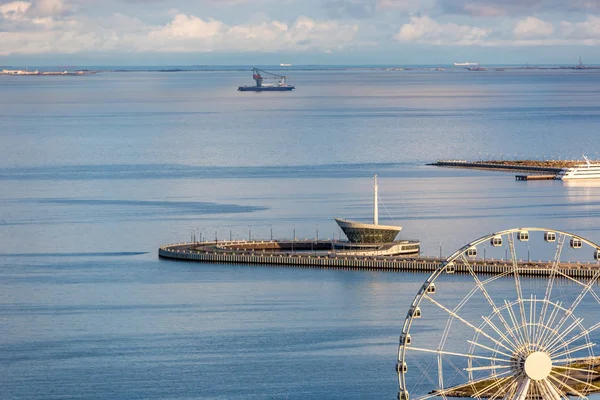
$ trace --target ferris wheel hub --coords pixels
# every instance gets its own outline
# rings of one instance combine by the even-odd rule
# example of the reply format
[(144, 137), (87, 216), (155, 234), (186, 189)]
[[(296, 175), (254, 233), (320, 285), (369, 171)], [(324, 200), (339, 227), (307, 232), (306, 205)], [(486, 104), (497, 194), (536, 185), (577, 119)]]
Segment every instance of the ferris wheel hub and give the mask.
[(541, 351), (530, 353), (527, 357), (524, 364), (524, 370), (527, 376), (531, 379), (535, 381), (546, 379), (550, 374), (552, 367), (552, 361), (549, 354)]

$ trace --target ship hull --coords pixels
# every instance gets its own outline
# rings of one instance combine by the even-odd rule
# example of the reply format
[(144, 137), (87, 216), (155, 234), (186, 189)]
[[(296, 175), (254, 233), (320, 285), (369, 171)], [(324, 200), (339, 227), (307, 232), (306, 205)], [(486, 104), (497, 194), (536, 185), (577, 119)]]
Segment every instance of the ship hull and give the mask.
[(286, 91), (290, 91), (295, 89), (295, 87), (293, 86), (242, 86), (238, 88), (238, 91), (246, 91), (259, 92)]

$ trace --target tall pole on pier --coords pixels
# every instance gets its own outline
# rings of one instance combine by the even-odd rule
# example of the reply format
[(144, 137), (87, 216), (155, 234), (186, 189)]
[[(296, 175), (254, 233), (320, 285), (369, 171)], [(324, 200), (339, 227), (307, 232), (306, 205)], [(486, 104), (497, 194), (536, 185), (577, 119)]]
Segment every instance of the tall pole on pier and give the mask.
[(378, 225), (378, 189), (377, 180), (377, 176), (375, 173), (374, 180), (374, 195), (373, 216), (373, 223), (374, 225)]

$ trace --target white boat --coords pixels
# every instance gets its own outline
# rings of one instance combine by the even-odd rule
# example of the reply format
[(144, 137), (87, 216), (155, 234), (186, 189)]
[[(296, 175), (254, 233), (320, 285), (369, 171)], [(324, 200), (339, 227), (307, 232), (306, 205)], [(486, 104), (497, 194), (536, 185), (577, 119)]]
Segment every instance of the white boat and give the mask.
[(592, 163), (585, 155), (583, 157), (587, 163), (578, 165), (568, 168), (564, 168), (557, 176), (558, 178), (563, 180), (578, 179), (600, 179), (600, 164), (596, 163)]
[(454, 66), (477, 66), (480, 64), (476, 62), (456, 62), (455, 61)]

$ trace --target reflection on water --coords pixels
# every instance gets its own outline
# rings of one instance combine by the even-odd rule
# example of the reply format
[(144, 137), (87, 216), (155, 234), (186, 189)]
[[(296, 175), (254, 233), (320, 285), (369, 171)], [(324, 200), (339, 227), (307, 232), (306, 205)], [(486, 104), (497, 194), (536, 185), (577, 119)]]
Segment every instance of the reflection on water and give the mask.
[(563, 185), (567, 187), (571, 187), (575, 188), (579, 187), (584, 188), (600, 188), (600, 178), (596, 178), (598, 179), (568, 179), (562, 180)]
[[(494, 74), (354, 71), (345, 73), (305, 72), (294, 75), (296, 92), (252, 95), (235, 91), (248, 77), (233, 73), (185, 73), (99, 74), (74, 80), (57, 77), (0, 79), (0, 185), (0, 322), (0, 398), (63, 398), (159, 399), (168, 398), (234, 399), (394, 399), (397, 391), (395, 371), (398, 338), (407, 308), (426, 276), (420, 274), (199, 264), (157, 260), (156, 251), (160, 245), (189, 239), (192, 232), (205, 238), (287, 237), (338, 237), (334, 215), (367, 221), (372, 217), (372, 175), (380, 174), (380, 222), (404, 226), (400, 237), (421, 239), (424, 255), (447, 255), (475, 238), (510, 227), (537, 226), (573, 232), (600, 243), (600, 191), (586, 182), (515, 182), (513, 174), (428, 167), (422, 164), (439, 159), (569, 157), (581, 154), (581, 143), (595, 143), (600, 117), (600, 74), (563, 71)], [(516, 244), (522, 258), (549, 259), (553, 244)], [(440, 296), (456, 301), (464, 283), (459, 276), (440, 287)], [(565, 250), (564, 256), (594, 262), (591, 254)], [(489, 249), (486, 258), (508, 258), (504, 249)], [(434, 320), (423, 328), (423, 339), (441, 327)], [(511, 300), (510, 285), (497, 288)], [(568, 138), (577, 125), (578, 141)]]

